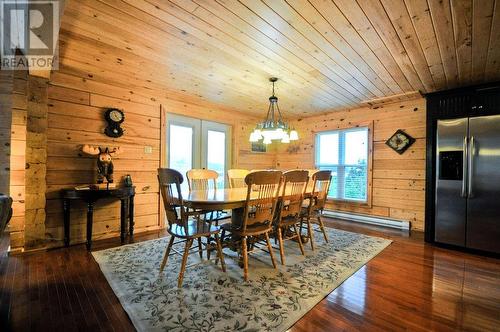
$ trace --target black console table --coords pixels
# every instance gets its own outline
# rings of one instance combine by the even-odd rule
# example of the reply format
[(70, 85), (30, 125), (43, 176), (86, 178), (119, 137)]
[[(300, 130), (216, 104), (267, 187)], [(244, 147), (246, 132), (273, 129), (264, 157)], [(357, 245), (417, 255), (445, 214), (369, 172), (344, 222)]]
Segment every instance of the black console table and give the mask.
[(93, 217), (94, 203), (100, 199), (105, 198), (115, 198), (121, 200), (121, 216), (120, 233), (121, 243), (123, 244), (125, 240), (126, 230), (126, 225), (127, 209), (128, 207), (129, 223), (129, 233), (131, 238), (133, 236), (134, 218), (134, 205), (135, 187), (121, 187), (123, 188), (109, 189), (110, 190), (102, 189), (81, 190), (69, 189), (65, 189), (61, 190), (61, 194), (63, 201), (64, 223), (64, 243), (66, 247), (69, 246), (70, 240), (70, 205), (71, 200), (83, 200), (87, 205), (87, 243), (86, 241), (87, 250), (91, 251)]

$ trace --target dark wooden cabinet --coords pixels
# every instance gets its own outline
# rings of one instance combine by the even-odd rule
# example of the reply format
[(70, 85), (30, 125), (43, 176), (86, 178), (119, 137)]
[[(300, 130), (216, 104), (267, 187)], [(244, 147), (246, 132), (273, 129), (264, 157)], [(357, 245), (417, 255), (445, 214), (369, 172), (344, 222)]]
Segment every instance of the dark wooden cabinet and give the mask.
[(428, 117), (433, 118), (454, 118), (468, 116), (473, 106), (473, 95), (470, 91), (462, 93), (456, 93), (450, 92), (432, 95), (428, 95), (427, 100), (427, 105)]
[(427, 121), (426, 164), (426, 204), (425, 227), (425, 240), (428, 242), (434, 242), (434, 235), (435, 229), (434, 225), (435, 207), (436, 159), (436, 133), (437, 121), (441, 119), (451, 119), (500, 114), (500, 82), (491, 84), (457, 89), (433, 93), (426, 95), (427, 103)]
[(449, 119), (463, 117), (472, 117), (476, 116), (500, 114), (500, 83), (495, 85), (472, 88), (451, 90), (442, 92), (433, 93), (427, 95), (427, 103), (428, 119)]
[(500, 86), (494, 86), (490, 87), (478, 88), (474, 91), (473, 101), (471, 107), (470, 116), (490, 115), (499, 114), (500, 112)]

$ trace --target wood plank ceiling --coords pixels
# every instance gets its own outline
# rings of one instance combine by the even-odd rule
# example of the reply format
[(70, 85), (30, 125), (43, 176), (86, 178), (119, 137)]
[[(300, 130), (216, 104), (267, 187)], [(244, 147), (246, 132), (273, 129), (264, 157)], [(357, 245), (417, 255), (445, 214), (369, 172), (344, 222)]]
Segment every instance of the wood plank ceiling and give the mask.
[(289, 117), (305, 116), (321, 112), (356, 107), (365, 101), (397, 95), (406, 95), (419, 91), (423, 93), (500, 79), (500, 0), (253, 0), (81, 0), (72, 0), (67, 4), (61, 28), (61, 66), (66, 71), (98, 81), (111, 81), (129, 88), (138, 87), (162, 90), (194, 96), (226, 106), (261, 115), (267, 110), (267, 98), (271, 91), (268, 77), (279, 76), (277, 91), (281, 107)]

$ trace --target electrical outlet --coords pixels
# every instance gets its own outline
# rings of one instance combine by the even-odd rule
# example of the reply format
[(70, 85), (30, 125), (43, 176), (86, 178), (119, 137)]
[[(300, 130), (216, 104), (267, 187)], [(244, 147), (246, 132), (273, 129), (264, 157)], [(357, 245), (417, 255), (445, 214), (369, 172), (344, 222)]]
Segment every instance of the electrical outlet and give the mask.
[(145, 146), (144, 149), (144, 153), (147, 154), (152, 154), (153, 150), (152, 146)]

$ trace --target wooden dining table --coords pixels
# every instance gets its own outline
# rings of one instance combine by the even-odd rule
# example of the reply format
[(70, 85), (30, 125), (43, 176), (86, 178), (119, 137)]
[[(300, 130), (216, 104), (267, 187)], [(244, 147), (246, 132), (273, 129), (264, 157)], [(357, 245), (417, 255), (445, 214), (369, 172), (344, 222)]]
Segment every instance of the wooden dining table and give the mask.
[[(240, 209), (244, 207), (247, 195), (247, 188), (227, 188), (223, 189), (193, 190), (187, 190), (182, 192), (182, 195), (185, 205), (190, 208), (210, 211), (225, 210), (231, 210)], [(257, 198), (258, 193), (254, 192), (255, 198)]]
[[(196, 210), (211, 211), (231, 210), (231, 224), (240, 226), (243, 220), (244, 208), (246, 203), (247, 193), (247, 188), (225, 188), (223, 189), (193, 190), (183, 190), (181, 194), (186, 207)], [(238, 237), (232, 237), (227, 241), (225, 241), (223, 236), (223, 246), (229, 246), (233, 250), (237, 250), (235, 244), (240, 241)], [(306, 189), (304, 199), (311, 197), (313, 186), (310, 182)], [(280, 198), (277, 209), (281, 208), (283, 202), (289, 194), (285, 190), (285, 193), (282, 197), (282, 192), (279, 193)], [(250, 199), (258, 199), (258, 191), (252, 191)], [(301, 233), (302, 243), (308, 242), (309, 236)], [(239, 266), (243, 268), (243, 263), (241, 255), (238, 255), (239, 259)], [(300, 226), (300, 232), (303, 229)], [(279, 215), (275, 212), (275, 216)]]
[[(247, 188), (226, 188), (222, 189), (194, 190), (186, 190), (182, 191), (182, 195), (185, 206), (192, 209), (208, 211), (232, 210), (231, 218), (232, 224), (237, 224), (241, 223), (242, 218), (247, 196)], [(313, 185), (309, 183), (306, 189), (305, 198), (310, 197)], [(258, 199), (258, 191), (252, 191), (250, 199)], [(285, 191), (285, 195), (281, 198), (286, 200), (288, 193)]]

